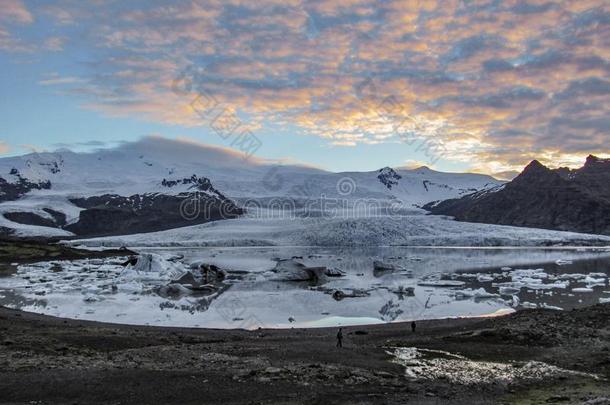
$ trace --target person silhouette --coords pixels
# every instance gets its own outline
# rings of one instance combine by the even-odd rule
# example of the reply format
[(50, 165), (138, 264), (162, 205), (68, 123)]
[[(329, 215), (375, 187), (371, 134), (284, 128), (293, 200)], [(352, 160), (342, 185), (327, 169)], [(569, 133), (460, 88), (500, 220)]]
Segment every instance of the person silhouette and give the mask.
[(342, 328), (339, 328), (339, 330), (336, 336), (337, 340), (336, 348), (342, 348), (342, 341), (343, 337)]
[(412, 321), (411, 324), (411, 328), (413, 333), (415, 333), (416, 329), (416, 325), (415, 321)]

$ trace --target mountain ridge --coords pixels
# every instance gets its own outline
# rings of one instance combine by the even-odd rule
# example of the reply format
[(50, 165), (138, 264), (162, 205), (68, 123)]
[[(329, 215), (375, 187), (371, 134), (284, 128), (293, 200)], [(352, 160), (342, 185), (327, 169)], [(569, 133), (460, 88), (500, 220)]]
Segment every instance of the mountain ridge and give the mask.
[(535, 159), (512, 181), (495, 189), (471, 194), (458, 199), (450, 199), (445, 201), (428, 203), (423, 207), (433, 214), (451, 216), (460, 221), (519, 226), (596, 234), (610, 235), (610, 159), (602, 159), (590, 154), (581, 168), (575, 169), (564, 168), (550, 169)]
[[(166, 229), (170, 226), (184, 226), (177, 216), (180, 201), (196, 193), (220, 204), (249, 203), (265, 208), (279, 200), (300, 201), (328, 198), (349, 204), (356, 200), (374, 199), (388, 204), (398, 200), (408, 208), (414, 209), (430, 201), (460, 196), (479, 190), (491, 188), (503, 183), (485, 175), (436, 172), (428, 168), (410, 170), (385, 168), (376, 171), (335, 173), (301, 165), (285, 164), (257, 159), (249, 160), (220, 148), (149, 136), (137, 142), (123, 144), (115, 148), (84, 153), (72, 152), (49, 152), (0, 159), (0, 196), (5, 196), (4, 200), (0, 199), (0, 226), (25, 231), (25, 225), (32, 233), (42, 231), (40, 224), (55, 224), (58, 230), (64, 231), (61, 236), (71, 236), (70, 230), (78, 230), (79, 235), (107, 233), (110, 229), (93, 229), (92, 210), (103, 206), (109, 222), (119, 229), (136, 232)], [(117, 198), (159, 202), (159, 209), (153, 209), (157, 227), (151, 226), (143, 213), (134, 208), (130, 214), (125, 212), (126, 207), (117, 207), (111, 202)], [(25, 179), (32, 185), (45, 184), (45, 189), (33, 186), (20, 193), (7, 193)], [(87, 199), (97, 202), (98, 207), (73, 203)], [(169, 210), (167, 216), (176, 219), (165, 224), (161, 214)], [(228, 211), (240, 215), (236, 204)], [(73, 225), (79, 222), (90, 224), (85, 228)], [(164, 199), (152, 195), (172, 196)], [(133, 222), (135, 217), (141, 218), (138, 223)], [(51, 216), (48, 209), (58, 213)], [(98, 222), (104, 217), (94, 216)], [(122, 222), (132, 224), (126, 227)]]

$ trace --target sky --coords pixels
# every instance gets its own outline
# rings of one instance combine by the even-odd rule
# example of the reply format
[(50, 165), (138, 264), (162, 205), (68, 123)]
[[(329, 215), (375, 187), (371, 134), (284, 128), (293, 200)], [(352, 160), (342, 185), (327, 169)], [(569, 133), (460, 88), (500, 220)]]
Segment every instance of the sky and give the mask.
[(580, 166), (587, 155), (610, 156), (610, 3), (605, 0), (552, 1), (472, 0), (254, 0), (129, 0), (0, 0), (0, 157), (63, 148), (86, 151), (152, 136), (193, 141), (234, 149), (266, 159), (287, 159), (335, 171), (372, 170), (386, 166), (426, 166), (445, 171), (471, 171), (494, 174), (519, 170), (534, 158), (551, 166)]

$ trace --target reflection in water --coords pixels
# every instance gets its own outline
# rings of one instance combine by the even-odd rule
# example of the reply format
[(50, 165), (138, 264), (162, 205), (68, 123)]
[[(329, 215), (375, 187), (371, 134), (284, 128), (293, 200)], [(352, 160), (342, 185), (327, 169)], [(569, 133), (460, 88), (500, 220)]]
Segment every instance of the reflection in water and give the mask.
[[(18, 273), (0, 276), (0, 304), (29, 311), (74, 318), (124, 323), (225, 328), (290, 327), (308, 327), (412, 320), (462, 316), (479, 316), (532, 306), (567, 309), (596, 303), (608, 297), (608, 274), (610, 270), (610, 252), (603, 249), (512, 249), (365, 247), (351, 248), (258, 247), (254, 248), (209, 248), (143, 249), (173, 260), (185, 269), (196, 263), (215, 265), (228, 272), (226, 279), (209, 291), (194, 291), (181, 285), (168, 288), (168, 278), (126, 279), (123, 267), (118, 265), (123, 258), (69, 262), (54, 262), (19, 267)], [(322, 266), (342, 271), (343, 277), (326, 277), (317, 281), (290, 282), (276, 280), (268, 275), (279, 259), (291, 259), (310, 267)]]

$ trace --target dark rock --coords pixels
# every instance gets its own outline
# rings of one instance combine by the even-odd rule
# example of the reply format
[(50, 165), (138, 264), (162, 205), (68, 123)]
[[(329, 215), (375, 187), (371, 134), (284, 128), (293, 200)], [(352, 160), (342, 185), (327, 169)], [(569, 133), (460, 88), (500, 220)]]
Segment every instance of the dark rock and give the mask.
[(17, 182), (12, 183), (1, 177), (0, 178), (0, 202), (9, 201), (13, 201), (18, 199), (27, 193), (32, 190), (46, 190), (51, 188), (51, 182), (47, 180), (45, 181), (35, 182), (23, 177), (17, 172), (15, 175), (12, 169), (10, 173), (17, 176)]
[(386, 167), (379, 170), (379, 173), (377, 177), (382, 184), (391, 190), (393, 186), (397, 185), (402, 176), (398, 174), (395, 170), (389, 167)]
[(34, 213), (30, 212), (7, 212), (2, 215), (10, 221), (15, 222), (21, 224), (39, 226), (50, 227), (54, 228), (58, 226), (54, 221), (40, 216)]
[(58, 227), (62, 227), (66, 225), (67, 221), (66, 216), (64, 213), (48, 208), (43, 208), (43, 211), (47, 212), (49, 214), (53, 217), (55, 223)]
[(96, 236), (128, 234), (157, 231), (185, 226), (189, 226), (221, 219), (228, 219), (237, 217), (243, 213), (242, 209), (238, 208), (233, 201), (227, 199), (219, 193), (186, 192), (174, 195), (160, 194), (156, 193), (128, 196), (106, 195), (83, 198), (71, 199), (72, 203), (84, 209), (80, 214), (79, 221), (63, 228), (78, 235)]
[(552, 170), (535, 160), (528, 165), (519, 176), (509, 183), (494, 189), (477, 192), (460, 198), (427, 204), (424, 208), (433, 214), (450, 215), (461, 221), (488, 223), (558, 230), (610, 235), (610, 159), (600, 159), (589, 155), (584, 166), (576, 171), (564, 168)]
[(332, 295), (333, 299), (339, 301), (345, 298), (345, 296), (346, 296), (344, 292), (340, 290), (336, 290)]
[(346, 292), (339, 290), (334, 290), (336, 291), (332, 292), (332, 296), (335, 300), (339, 301), (345, 298), (356, 298), (369, 296), (369, 295), (366, 291), (358, 290), (353, 290), (350, 292)]
[(138, 260), (138, 258), (137, 256), (133, 256), (121, 264), (123, 267), (130, 266), (135, 266)]

